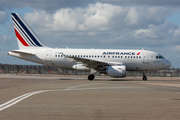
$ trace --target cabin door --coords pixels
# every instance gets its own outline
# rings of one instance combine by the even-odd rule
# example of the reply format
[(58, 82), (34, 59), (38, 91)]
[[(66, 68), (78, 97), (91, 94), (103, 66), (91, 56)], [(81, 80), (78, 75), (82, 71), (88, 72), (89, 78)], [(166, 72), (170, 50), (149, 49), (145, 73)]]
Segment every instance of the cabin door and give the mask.
[(46, 53), (46, 62), (51, 62), (52, 61), (51, 58), (51, 50), (47, 50)]

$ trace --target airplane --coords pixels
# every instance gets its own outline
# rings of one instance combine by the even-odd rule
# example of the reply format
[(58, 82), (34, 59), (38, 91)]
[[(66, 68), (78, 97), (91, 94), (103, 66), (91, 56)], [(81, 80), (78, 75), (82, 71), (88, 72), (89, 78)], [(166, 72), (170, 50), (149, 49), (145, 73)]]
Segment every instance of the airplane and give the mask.
[(14, 26), (15, 33), (17, 40), (19, 49), (17, 50), (8, 51), (8, 55), (29, 61), (50, 66), (59, 68), (68, 69), (81, 70), (90, 71), (90, 74), (88, 76), (88, 80), (94, 80), (95, 76), (94, 74), (97, 72), (113, 77), (117, 78), (121, 78), (126, 77), (126, 71), (143, 71), (143, 80), (146, 81), (147, 79), (145, 71), (153, 71), (166, 69), (171, 66), (171, 62), (164, 58), (161, 54), (152, 51), (141, 49), (143, 50), (120, 49), (75, 49), (63, 48), (65, 49), (51, 48), (43, 44), (43, 43), (35, 33), (18, 13), (11, 13)]

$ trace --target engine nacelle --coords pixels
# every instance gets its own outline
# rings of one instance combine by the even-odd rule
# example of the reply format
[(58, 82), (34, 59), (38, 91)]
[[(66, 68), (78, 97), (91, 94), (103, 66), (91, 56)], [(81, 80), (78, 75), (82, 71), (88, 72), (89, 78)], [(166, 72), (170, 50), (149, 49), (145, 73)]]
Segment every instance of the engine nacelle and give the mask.
[(121, 77), (125, 77), (126, 75), (126, 66), (122, 65), (123, 66), (107, 66), (107, 68), (103, 70), (98, 71), (101, 73), (102, 73), (106, 74), (110, 76), (120, 78)]
[(91, 70), (82, 64), (76, 64), (72, 66), (73, 69), (78, 70)]

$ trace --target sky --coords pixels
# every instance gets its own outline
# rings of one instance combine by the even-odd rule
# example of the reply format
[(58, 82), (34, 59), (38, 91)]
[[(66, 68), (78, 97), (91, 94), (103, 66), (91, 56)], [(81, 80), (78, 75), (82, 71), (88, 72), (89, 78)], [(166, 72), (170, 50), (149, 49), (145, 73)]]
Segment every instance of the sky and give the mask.
[(5, 64), (26, 64), (30, 65), (34, 63), (18, 59), (7, 55), (7, 52), (18, 48), (10, 13), (19, 13), (36, 33), (46, 46), (57, 48), (80, 48), (109, 49), (142, 49), (158, 52), (171, 62), (174, 68), (180, 68), (179, 59), (180, 61), (180, 1), (178, 0), (114, 0), (37, 0), (18, 0), (14, 1), (10, 0), (0, 0), (0, 63)]

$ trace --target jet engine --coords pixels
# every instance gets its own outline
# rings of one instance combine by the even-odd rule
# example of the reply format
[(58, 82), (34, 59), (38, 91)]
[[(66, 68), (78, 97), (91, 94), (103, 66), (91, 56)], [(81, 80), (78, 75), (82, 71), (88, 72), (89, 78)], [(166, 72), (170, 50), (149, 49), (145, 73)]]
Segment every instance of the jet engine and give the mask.
[(110, 76), (118, 78), (125, 77), (126, 75), (126, 66), (122, 65), (123, 66), (108, 66), (104, 69), (98, 71), (101, 73), (106, 74)]
[(82, 64), (76, 64), (72, 66), (73, 69), (78, 70), (89, 70), (89, 68), (88, 68)]

